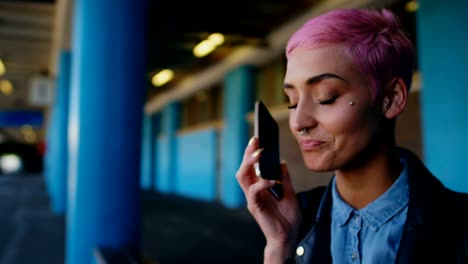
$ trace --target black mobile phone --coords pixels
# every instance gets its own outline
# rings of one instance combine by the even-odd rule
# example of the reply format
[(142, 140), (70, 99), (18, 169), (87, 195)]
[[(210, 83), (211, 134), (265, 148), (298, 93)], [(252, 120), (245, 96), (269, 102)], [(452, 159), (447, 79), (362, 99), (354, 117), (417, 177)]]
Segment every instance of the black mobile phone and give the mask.
[(280, 159), (279, 136), (279, 128), (277, 123), (268, 110), (262, 101), (256, 101), (255, 104), (254, 133), (258, 140), (259, 144), (259, 148), (264, 148), (258, 163), (254, 164), (257, 175), (265, 179), (277, 181), (274, 187), (268, 189), (276, 199), (280, 200), (283, 196)]

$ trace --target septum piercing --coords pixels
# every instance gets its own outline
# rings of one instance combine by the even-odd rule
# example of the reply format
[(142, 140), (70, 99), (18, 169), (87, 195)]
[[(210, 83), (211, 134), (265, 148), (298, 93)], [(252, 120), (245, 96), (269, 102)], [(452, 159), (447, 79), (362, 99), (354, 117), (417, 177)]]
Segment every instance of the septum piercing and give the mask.
[(301, 135), (302, 136), (307, 134), (307, 129), (306, 128), (303, 128), (299, 131), (297, 131), (298, 135)]

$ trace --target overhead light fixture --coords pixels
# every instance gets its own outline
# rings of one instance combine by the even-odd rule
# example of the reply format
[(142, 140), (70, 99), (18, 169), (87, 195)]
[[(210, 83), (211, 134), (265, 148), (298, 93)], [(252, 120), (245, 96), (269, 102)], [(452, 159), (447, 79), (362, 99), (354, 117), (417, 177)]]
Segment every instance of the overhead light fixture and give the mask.
[(405, 10), (408, 12), (416, 12), (419, 8), (419, 4), (416, 0), (412, 0), (408, 2), (405, 5)]
[(194, 47), (193, 52), (193, 54), (197, 57), (203, 57), (214, 51), (219, 45), (223, 44), (224, 40), (224, 36), (222, 34), (218, 33), (214, 33), (210, 35), (209, 34), (208, 38), (202, 41)]
[(213, 51), (216, 47), (211, 41), (207, 40), (203, 40), (203, 41), (196, 45), (193, 51), (193, 54), (197, 57), (203, 57), (207, 55)]
[(174, 71), (170, 69), (164, 69), (159, 72), (152, 77), (152, 84), (157, 87), (159, 87), (165, 84), (174, 78)]
[(211, 34), (208, 38), (208, 40), (212, 42), (214, 45), (218, 46), (223, 44), (224, 40), (224, 36), (222, 34), (218, 33), (215, 33)]
[(4, 73), (5, 75), (6, 69), (5, 65), (2, 59), (0, 57), (0, 75), (1, 77)]
[(8, 95), (12, 94), (13, 90), (13, 85), (10, 80), (2, 79), (4, 80), (0, 80), (0, 92), (4, 94), (4, 95)]

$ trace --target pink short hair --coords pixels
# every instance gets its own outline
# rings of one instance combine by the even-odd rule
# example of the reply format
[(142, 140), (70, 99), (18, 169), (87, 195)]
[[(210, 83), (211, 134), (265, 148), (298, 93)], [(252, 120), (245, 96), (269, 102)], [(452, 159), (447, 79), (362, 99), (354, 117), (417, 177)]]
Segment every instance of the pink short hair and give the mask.
[(313, 49), (330, 44), (336, 44), (342, 47), (361, 71), (367, 74), (372, 86), (372, 93), (374, 97), (380, 96), (385, 86), (395, 77), (401, 77), (409, 89), (411, 84), (414, 62), (414, 48), (399, 20), (392, 12), (386, 9), (379, 10), (363, 9), (336, 9), (311, 19), (292, 35), (287, 44), (286, 51), (286, 58), (297, 47), (302, 46)]

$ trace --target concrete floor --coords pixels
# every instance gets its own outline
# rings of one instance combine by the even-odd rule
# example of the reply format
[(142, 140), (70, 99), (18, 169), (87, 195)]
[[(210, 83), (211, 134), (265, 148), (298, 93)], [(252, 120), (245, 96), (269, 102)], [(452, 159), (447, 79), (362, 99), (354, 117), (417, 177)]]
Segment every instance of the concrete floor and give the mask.
[[(219, 204), (193, 200), (176, 196), (159, 194), (154, 192), (143, 192), (143, 200), (142, 247), (141, 251), (146, 263), (167, 264), (204, 263), (202, 264), (221, 263), (225, 264), (236, 263), (248, 264), (262, 263), (262, 258), (264, 239), (258, 227), (245, 209), (228, 209)], [(42, 175), (17, 175), (13, 176), (0, 176), (0, 264), (64, 264), (65, 234), (65, 217), (52, 214), (49, 206), (49, 202)]]
[(13, 176), (0, 176), (0, 264), (24, 264), (28, 263), (43, 264), (60, 264), (64, 262), (64, 227), (65, 220), (63, 216), (56, 216), (51, 213), (49, 207), (49, 202), (42, 179), (41, 175), (15, 175)]

